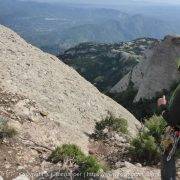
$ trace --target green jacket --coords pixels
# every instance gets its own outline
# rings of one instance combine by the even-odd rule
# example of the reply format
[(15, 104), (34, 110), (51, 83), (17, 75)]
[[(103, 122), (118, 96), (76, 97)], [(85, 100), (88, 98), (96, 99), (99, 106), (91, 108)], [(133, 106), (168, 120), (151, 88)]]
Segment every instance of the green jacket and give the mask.
[(167, 121), (170, 125), (176, 126), (180, 126), (180, 83), (178, 86), (171, 97), (171, 99), (170, 99), (168, 107), (166, 112), (163, 116)]

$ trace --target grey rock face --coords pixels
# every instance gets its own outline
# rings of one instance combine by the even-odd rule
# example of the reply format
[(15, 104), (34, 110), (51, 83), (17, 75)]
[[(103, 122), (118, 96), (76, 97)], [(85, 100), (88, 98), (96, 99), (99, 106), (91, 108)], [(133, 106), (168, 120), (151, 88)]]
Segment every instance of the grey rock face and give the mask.
[[(28, 133), (30, 139), (34, 140), (38, 143), (54, 146), (65, 143), (72, 143), (76, 144), (86, 151), (89, 137), (85, 134), (93, 133), (95, 122), (100, 120), (110, 112), (116, 116), (124, 118), (128, 120), (130, 134), (135, 135), (137, 132), (137, 128), (140, 124), (131, 113), (111, 99), (101, 93), (92, 85), (83, 78), (74, 70), (63, 63), (59, 59), (52, 55), (43, 52), (37, 48), (27, 43), (15, 33), (4, 26), (0, 26), (0, 88), (4, 91), (19, 95), (24, 97), (30, 101), (36, 103), (36, 108), (30, 107), (29, 102), (21, 101), (12, 108), (15, 114), (22, 117), (30, 116), (32, 123), (24, 123), (22, 129), (24, 133)], [(41, 110), (42, 112), (46, 112), (46, 117), (41, 121), (37, 119), (40, 116), (35, 114), (37, 109)], [(29, 105), (25, 108), (26, 104)]]
[(17, 177), (12, 180), (30, 180), (27, 176), (23, 175), (21, 175)]
[(123, 91), (126, 90), (129, 83), (131, 80), (134, 84), (134, 86), (138, 91), (138, 92), (134, 100), (134, 101), (138, 101), (142, 98), (150, 99), (155, 96), (156, 92), (159, 92), (164, 89), (169, 90), (173, 83), (180, 80), (180, 74), (177, 70), (176, 59), (180, 57), (180, 46), (179, 41), (180, 37), (166, 36), (162, 42), (156, 45), (153, 49), (149, 50), (146, 54), (146, 58), (136, 66), (133, 69), (133, 70), (117, 83), (111, 90), (112, 93), (118, 93)]

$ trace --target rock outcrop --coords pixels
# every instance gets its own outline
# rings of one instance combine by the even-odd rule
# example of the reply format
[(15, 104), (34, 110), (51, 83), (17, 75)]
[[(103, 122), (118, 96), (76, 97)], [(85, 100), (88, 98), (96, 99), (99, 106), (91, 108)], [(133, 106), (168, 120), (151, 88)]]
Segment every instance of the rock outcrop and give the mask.
[(88, 134), (92, 132), (94, 128), (95, 122), (100, 120), (110, 112), (116, 116), (127, 119), (129, 126), (129, 130), (132, 135), (136, 135), (139, 123), (132, 114), (131, 114), (124, 108), (106, 96), (102, 94), (92, 85), (83, 78), (74, 70), (66, 65), (54, 56), (43, 52), (37, 48), (25, 42), (22, 38), (12, 31), (4, 26), (0, 26), (0, 81), (1, 95), (4, 100), (1, 104), (0, 114), (7, 115), (19, 123), (14, 125), (18, 126), (20, 134), (28, 139), (44, 145), (48, 147), (53, 147), (65, 143), (72, 143), (76, 144), (85, 150), (87, 149), (88, 139)]
[(162, 42), (158, 43), (154, 48), (147, 51), (146, 54), (146, 58), (141, 62), (133, 68), (134, 69), (123, 78), (111, 89), (111, 93), (119, 93), (126, 90), (130, 82), (134, 83), (134, 88), (138, 89), (138, 92), (134, 100), (136, 102), (143, 98), (149, 99), (153, 98), (157, 92), (159, 92), (164, 89), (169, 90), (173, 84), (174, 83), (180, 80), (180, 75), (178, 71), (177, 70), (176, 59), (180, 57), (180, 37), (166, 36)]

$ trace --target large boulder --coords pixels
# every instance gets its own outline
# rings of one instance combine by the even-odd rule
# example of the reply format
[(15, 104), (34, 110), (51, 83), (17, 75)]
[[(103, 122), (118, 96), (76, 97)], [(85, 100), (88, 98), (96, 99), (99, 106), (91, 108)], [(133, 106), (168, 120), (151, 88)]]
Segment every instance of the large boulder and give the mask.
[(151, 99), (155, 96), (157, 92), (159, 92), (164, 89), (169, 90), (173, 84), (174, 83), (180, 80), (180, 74), (177, 69), (176, 60), (178, 58), (180, 58), (180, 37), (168, 36), (166, 36), (162, 42), (158, 43), (153, 49), (149, 49), (146, 53), (146, 57), (144, 60), (134, 67), (132, 71), (123, 78), (111, 89), (111, 93), (119, 93), (126, 90), (131, 81), (134, 85), (134, 89), (135, 87), (138, 91), (138, 92), (134, 100), (134, 101), (138, 101), (145, 98), (147, 99)]
[[(8, 103), (10, 109), (2, 110), (6, 114), (12, 112), (14, 113), (13, 118), (21, 119), (21, 132), (22, 136), (37, 143), (43, 144), (47, 146), (56, 146), (59, 144), (68, 143), (72, 143), (76, 144), (86, 151), (87, 147), (88, 141), (88, 136), (94, 129), (95, 122), (100, 120), (111, 112), (115, 116), (127, 119), (129, 127), (129, 131), (132, 136), (138, 132), (138, 128), (140, 124), (131, 113), (111, 99), (101, 93), (91, 84), (82, 77), (74, 70), (66, 65), (54, 56), (43, 52), (39, 49), (25, 42), (22, 38), (12, 31), (4, 26), (0, 26), (0, 87), (2, 96), (6, 95), (15, 99), (9, 98)], [(2, 107), (6, 108), (7, 106)]]

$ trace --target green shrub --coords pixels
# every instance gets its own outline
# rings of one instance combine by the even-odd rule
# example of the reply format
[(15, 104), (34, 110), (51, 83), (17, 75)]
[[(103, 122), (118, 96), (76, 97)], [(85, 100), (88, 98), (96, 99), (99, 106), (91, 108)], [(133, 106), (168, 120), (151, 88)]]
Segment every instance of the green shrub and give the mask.
[(102, 131), (106, 128), (112, 130), (110, 131), (114, 131), (118, 133), (128, 134), (128, 124), (126, 119), (120, 118), (116, 118), (111, 115), (107, 117), (103, 120), (99, 122), (96, 122), (95, 128), (95, 132), (92, 136), (93, 138), (98, 139), (105, 139), (107, 134), (106, 134)]
[(75, 145), (71, 144), (65, 144), (60, 147), (57, 147), (52, 153), (49, 157), (49, 160), (54, 163), (63, 162), (67, 160), (68, 159), (72, 159), (77, 163), (82, 160), (85, 159), (85, 155), (83, 153), (80, 148)]
[(100, 130), (104, 130), (107, 127), (112, 128), (113, 131), (119, 132), (126, 133), (128, 132), (127, 127), (128, 127), (127, 120), (126, 120), (122, 118), (115, 118), (112, 116), (108, 116), (110, 117), (107, 117), (103, 120), (99, 122), (97, 122), (95, 128), (96, 126), (96, 129), (100, 131)]
[(61, 146), (56, 148), (51, 154), (48, 159), (50, 162), (54, 163), (63, 162), (69, 159), (74, 161), (73, 162), (79, 166), (79, 169), (80, 173), (87, 173), (87, 172), (91, 173), (95, 173), (99, 172), (102, 167), (97, 161), (95, 158), (95, 157), (90, 156), (86, 156), (81, 150), (80, 148), (75, 145), (71, 144), (65, 144)]
[(166, 125), (167, 125), (165, 121), (162, 117), (163, 116), (157, 116), (155, 115), (150, 118), (150, 119), (145, 121), (144, 129), (139, 133), (137, 137), (132, 140), (129, 152), (133, 159), (136, 161), (146, 162), (148, 164), (155, 164), (159, 162), (160, 160), (160, 150), (161, 152), (160, 145), (162, 136), (164, 133)]
[(87, 156), (84, 160), (84, 161), (79, 163), (80, 168), (80, 172), (83, 173), (98, 173), (102, 167), (97, 161), (95, 157), (91, 156)]
[(9, 125), (5, 125), (2, 127), (0, 127), (0, 136), (2, 136), (2, 138), (11, 138), (15, 136), (16, 134), (17, 136), (17, 132), (14, 128), (7, 126)]
[(143, 163), (146, 162), (148, 164), (156, 164), (160, 159), (160, 151), (159, 147), (156, 143), (156, 142), (155, 138), (147, 133), (148, 132), (142, 131), (144, 132), (139, 133), (139, 135), (135, 138), (132, 140), (130, 149), (129, 150), (130, 153), (133, 159), (133, 160), (143, 162)]
[(7, 123), (7, 120), (6, 120), (2, 118), (0, 118), (0, 137), (1, 139), (6, 138), (11, 138), (15, 136), (16, 134), (17, 136), (17, 133), (16, 128), (15, 130), (12, 126), (11, 128)]
[(159, 142), (160, 144), (161, 140), (163, 133), (164, 135), (165, 129), (167, 125), (166, 121), (164, 120), (162, 116), (157, 116), (155, 115), (153, 116), (148, 120), (145, 121), (145, 127), (148, 128), (149, 132), (149, 134), (153, 136), (158, 144)]

